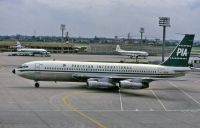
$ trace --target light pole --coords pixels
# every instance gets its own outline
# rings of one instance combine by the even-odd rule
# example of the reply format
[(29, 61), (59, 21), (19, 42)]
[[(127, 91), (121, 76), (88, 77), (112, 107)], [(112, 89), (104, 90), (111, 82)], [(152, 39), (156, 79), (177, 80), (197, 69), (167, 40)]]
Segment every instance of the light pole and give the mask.
[(64, 40), (63, 36), (65, 28), (65, 24), (61, 24), (60, 28), (62, 33), (62, 37), (61, 42), (65, 41)]
[(141, 38), (141, 45), (142, 43), (143, 38), (144, 28), (143, 27), (140, 28)]
[[(63, 36), (65, 28), (65, 24), (61, 24), (60, 28), (62, 33), (62, 37), (61, 42), (64, 42), (64, 37)], [(64, 53), (64, 45), (62, 45), (61, 49), (61, 53)]]
[(162, 26), (163, 28), (163, 39), (162, 52), (162, 62), (164, 62), (164, 54), (165, 42), (166, 28), (166, 27), (170, 27), (170, 18), (168, 17), (159, 17), (159, 26)]
[(66, 32), (66, 37), (65, 42), (68, 43), (69, 43), (69, 32)]

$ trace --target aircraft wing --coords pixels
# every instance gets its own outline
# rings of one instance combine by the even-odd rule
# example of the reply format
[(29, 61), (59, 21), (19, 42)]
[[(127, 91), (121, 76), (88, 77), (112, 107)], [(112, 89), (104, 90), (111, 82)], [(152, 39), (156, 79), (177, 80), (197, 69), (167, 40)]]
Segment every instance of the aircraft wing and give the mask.
[(120, 82), (118, 81), (129, 79), (130, 81), (130, 79), (134, 81), (141, 82), (149, 82), (147, 83), (154, 81), (152, 78), (144, 77), (134, 77), (122, 76), (112, 75), (102, 74), (104, 75), (100, 74), (82, 73), (75, 73), (74, 75), (73, 73), (73, 78), (77, 79), (81, 79), (85, 78), (83, 79), (96, 78), (101, 78), (99, 79), (104, 78), (112, 79), (114, 81)]
[[(73, 78), (104, 78), (119, 79), (130, 79), (134, 77), (129, 77), (125, 75), (119, 75), (121, 76), (115, 75), (104, 74), (90, 73), (75, 73), (74, 75), (73, 73)], [(135, 78), (139, 78), (141, 77), (137, 77)]]
[(139, 55), (134, 53), (135, 54), (129, 54), (131, 53), (125, 55), (128, 56), (134, 56), (134, 57)]
[(82, 78), (86, 79), (93, 78), (105, 78), (112, 79), (114, 81), (118, 82), (122, 80), (128, 80), (134, 82), (139, 82), (143, 83), (141, 82), (149, 83), (153, 81), (163, 80), (170, 81), (168, 80), (175, 81), (186, 81), (186, 79), (174, 78), (165, 78), (149, 77), (134, 77), (122, 76), (112, 75), (102, 74), (104, 75), (100, 74), (86, 73), (75, 73), (74, 75), (73, 73), (73, 78), (78, 79), (82, 79)]

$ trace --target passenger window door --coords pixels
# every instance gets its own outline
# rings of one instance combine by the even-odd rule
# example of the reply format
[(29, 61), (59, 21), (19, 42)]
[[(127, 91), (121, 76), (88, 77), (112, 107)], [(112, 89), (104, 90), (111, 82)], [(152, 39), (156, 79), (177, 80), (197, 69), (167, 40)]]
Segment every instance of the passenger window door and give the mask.
[(38, 72), (40, 71), (40, 65), (41, 64), (37, 63), (35, 65), (35, 71)]

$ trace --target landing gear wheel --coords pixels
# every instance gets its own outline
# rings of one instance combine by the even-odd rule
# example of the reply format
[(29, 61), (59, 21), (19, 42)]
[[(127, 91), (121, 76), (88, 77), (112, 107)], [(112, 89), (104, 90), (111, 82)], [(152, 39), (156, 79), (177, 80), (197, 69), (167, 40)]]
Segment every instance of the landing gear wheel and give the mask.
[(118, 91), (120, 88), (119, 86), (116, 86), (111, 89)]
[(143, 85), (141, 89), (144, 89), (149, 88), (149, 84), (148, 83), (144, 83), (144, 87)]
[(35, 83), (35, 88), (39, 88), (39, 86), (40, 86), (38, 82)]
[(89, 89), (90, 87), (88, 82), (86, 82), (86, 88)]

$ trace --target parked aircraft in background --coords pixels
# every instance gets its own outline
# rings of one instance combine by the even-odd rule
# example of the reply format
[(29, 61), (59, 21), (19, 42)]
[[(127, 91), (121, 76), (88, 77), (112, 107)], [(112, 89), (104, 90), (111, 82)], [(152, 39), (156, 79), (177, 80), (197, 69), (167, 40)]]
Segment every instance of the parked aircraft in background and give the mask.
[(147, 52), (143, 51), (130, 51), (122, 50), (118, 44), (116, 47), (116, 52), (120, 53), (121, 55), (125, 55), (130, 57), (131, 58), (136, 57), (136, 58), (140, 57), (144, 57), (144, 58), (148, 57), (149, 54)]
[(19, 41), (17, 41), (17, 47), (16, 45), (17, 51), (17, 52), (10, 53), (9, 55), (12, 56), (41, 56), (50, 57), (50, 53), (48, 52), (46, 51), (48, 50), (43, 49), (39, 49), (27, 48), (23, 47)]
[(30, 79), (35, 81), (35, 87), (37, 88), (40, 86), (38, 82), (41, 81), (59, 81), (82, 82), (86, 82), (88, 88), (93, 88), (91, 87), (100, 88), (136, 88), (141, 89), (149, 87), (149, 83), (156, 80), (168, 80), (174, 77), (184, 76), (186, 72), (191, 70), (188, 65), (188, 61), (190, 56), (192, 45), (193, 45), (194, 35), (186, 34), (184, 38), (176, 47), (167, 60), (162, 63), (158, 65), (148, 64), (136, 64), (114, 63), (90, 62), (63, 61), (34, 61), (25, 63), (20, 66), (12, 71), (13, 73), (25, 78)]

